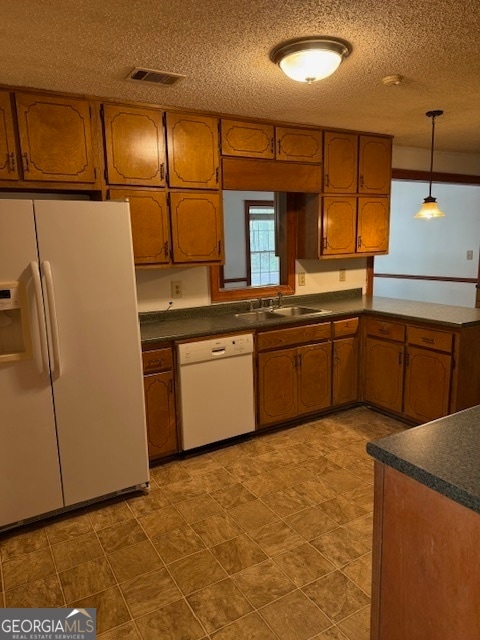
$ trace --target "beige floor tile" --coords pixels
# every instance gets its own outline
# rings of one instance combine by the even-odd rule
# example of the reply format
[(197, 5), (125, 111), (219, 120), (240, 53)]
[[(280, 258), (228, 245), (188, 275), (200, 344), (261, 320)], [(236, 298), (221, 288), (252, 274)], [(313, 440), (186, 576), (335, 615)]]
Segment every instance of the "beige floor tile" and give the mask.
[(160, 466), (154, 467), (150, 469), (150, 474), (160, 488), (169, 484), (188, 480), (190, 477), (186, 470), (182, 465), (182, 461), (174, 461)]
[(299, 463), (297, 464), (286, 464), (279, 470), (275, 472), (275, 475), (281, 479), (286, 487), (292, 486), (296, 486), (305, 482), (314, 481), (316, 478), (313, 472), (303, 464)]
[(114, 586), (102, 592), (74, 602), (69, 606), (77, 608), (96, 608), (97, 633), (99, 634), (121, 625), (132, 619), (126, 606), (118, 586)]
[(283, 521), (279, 520), (253, 531), (249, 532), (250, 537), (258, 544), (267, 555), (274, 556), (296, 546), (300, 545), (305, 539), (301, 536)]
[(25, 584), (5, 592), (5, 606), (13, 608), (30, 608), (34, 607), (45, 608), (55, 608), (64, 606), (65, 600), (57, 574), (48, 576), (48, 577)]
[(298, 491), (297, 491), (295, 487), (288, 487), (264, 496), (262, 501), (281, 517), (285, 517), (286, 516), (304, 509), (315, 504), (315, 501), (312, 497)]
[(341, 469), (341, 470), (329, 472), (322, 477), (325, 482), (333, 487), (338, 494), (340, 494), (352, 491), (366, 483), (345, 469)]
[(205, 637), (205, 631), (190, 609), (186, 602), (182, 599), (161, 608), (136, 620), (137, 625), (143, 640), (199, 640)]
[(350, 472), (361, 480), (366, 483), (372, 483), (374, 479), (374, 472), (368, 463), (362, 461), (346, 468)]
[(285, 518), (285, 522), (306, 540), (312, 540), (324, 532), (334, 528), (338, 525), (316, 506), (315, 506), (291, 515)]
[(345, 528), (360, 539), (363, 543), (367, 545), (371, 548), (373, 532), (373, 517), (371, 513), (369, 513), (345, 525)]
[(258, 611), (277, 635), (280, 640), (306, 640), (311, 638), (332, 625), (326, 617), (303, 593), (297, 590), (264, 607)]
[(45, 529), (49, 541), (51, 545), (57, 544), (66, 540), (70, 540), (93, 531), (93, 527), (88, 513), (82, 513), (79, 515), (69, 514), (46, 524)]
[(317, 479), (324, 475), (333, 471), (338, 471), (341, 467), (333, 462), (324, 455), (320, 455), (306, 461), (305, 466), (314, 474)]
[(120, 588), (126, 601), (131, 613), (134, 618), (142, 616), (177, 600), (183, 596), (166, 569), (158, 569), (154, 571), (131, 579), (120, 584)]
[(184, 526), (164, 533), (152, 538), (152, 542), (163, 561), (167, 564), (202, 550), (206, 547), (202, 540), (188, 524)]
[(333, 621), (338, 624), (342, 620), (369, 604), (370, 600), (368, 596), (343, 574), (339, 571), (335, 571), (306, 586), (302, 589), (305, 594)]
[(269, 472), (267, 473), (261, 473), (260, 475), (242, 480), (242, 483), (250, 493), (257, 497), (261, 497), (270, 493), (277, 491), (285, 486), (285, 481)]
[(372, 557), (371, 553), (365, 554), (367, 555), (362, 556), (345, 566), (342, 570), (353, 582), (369, 595), (371, 594)]
[(119, 627), (117, 627), (100, 635), (102, 640), (142, 640), (133, 621), (132, 621)]
[(239, 525), (230, 517), (225, 514), (214, 516), (193, 524), (192, 527), (208, 547), (215, 545), (237, 536), (243, 532)]
[(204, 550), (172, 563), (168, 565), (168, 569), (176, 582), (179, 586), (184, 594), (189, 594), (221, 580), (227, 576), (227, 574), (209, 550)]
[(188, 479), (178, 481), (164, 486), (163, 490), (169, 501), (173, 504), (202, 495), (205, 491), (197, 478), (188, 475)]
[(330, 562), (316, 549), (307, 543), (301, 545), (279, 555), (275, 556), (274, 561), (285, 574), (294, 582), (298, 588), (322, 576), (335, 570), (335, 566)]
[(252, 611), (252, 607), (232, 580), (229, 578), (206, 587), (187, 597), (188, 602), (195, 614), (208, 632), (211, 633), (232, 622)]
[(338, 625), (343, 633), (346, 635), (349, 640), (370, 640), (370, 607), (365, 607), (365, 608), (342, 621)]
[(268, 507), (264, 503), (257, 499), (246, 503), (228, 510), (228, 514), (246, 531), (255, 530), (280, 518)]
[(215, 471), (221, 468), (221, 465), (218, 461), (211, 457), (209, 453), (191, 457), (183, 460), (183, 468), (192, 476), (199, 474), (203, 474), (207, 472)]
[(342, 525), (362, 516), (369, 512), (368, 510), (360, 504), (343, 495), (341, 495), (320, 504), (318, 508), (338, 524)]
[(106, 553), (112, 553), (118, 550), (146, 540), (147, 537), (143, 530), (136, 520), (128, 520), (101, 530), (96, 533), (105, 552)]
[(123, 548), (108, 555), (107, 557), (118, 582), (122, 582), (136, 576), (146, 573), (155, 569), (164, 567), (155, 549), (150, 541), (147, 540), (131, 546)]
[(325, 533), (312, 541), (312, 544), (328, 559), (338, 567), (342, 567), (368, 552), (370, 548), (344, 527), (340, 527), (331, 531)]
[(223, 447), (210, 453), (210, 457), (221, 465), (225, 467), (236, 462), (240, 456), (240, 451), (238, 443), (237, 445), (232, 445), (227, 447)]
[(104, 552), (94, 532), (85, 534), (71, 540), (67, 540), (58, 544), (52, 546), (52, 550), (56, 567), (59, 572), (89, 561), (104, 555)]
[(224, 466), (229, 473), (237, 479), (237, 481), (243, 481), (261, 474), (262, 472), (262, 468), (256, 459), (246, 457), (248, 458), (239, 458), (235, 461)]
[(370, 484), (364, 487), (361, 487), (350, 492), (345, 493), (344, 496), (349, 499), (365, 508), (366, 511), (370, 513), (373, 511), (374, 491), (373, 484)]
[(162, 489), (153, 489), (147, 494), (141, 494), (126, 500), (135, 517), (140, 517), (169, 505), (169, 502)]
[(138, 521), (148, 536), (152, 538), (164, 532), (178, 528), (186, 524), (185, 519), (174, 506), (168, 506), (146, 515), (138, 519)]
[(321, 635), (315, 636), (315, 640), (348, 640), (345, 635), (341, 632), (339, 628), (333, 625), (332, 627), (320, 634)]
[(8, 533), (4, 539), (0, 540), (0, 561), (5, 562), (26, 554), (48, 547), (48, 541), (44, 527), (38, 526), (13, 531)]
[(254, 607), (259, 608), (295, 590), (296, 588), (293, 582), (280, 569), (272, 560), (269, 559), (264, 562), (248, 568), (233, 576), (233, 580)]
[(176, 508), (182, 515), (187, 523), (190, 524), (203, 520), (211, 516), (223, 513), (222, 508), (210, 495), (206, 494), (188, 500), (176, 503)]
[(81, 599), (105, 590), (115, 584), (115, 579), (106, 558), (101, 558), (77, 566), (60, 573), (59, 576), (67, 604), (73, 601)]
[[(325, 457), (340, 467), (345, 468), (351, 466), (360, 462), (360, 455), (357, 450), (352, 447), (347, 447), (345, 448), (338, 449), (327, 454)], [(362, 445), (363, 447), (366, 445)]]
[(260, 548), (247, 534), (242, 535), (222, 543), (211, 548), (211, 551), (216, 558), (227, 572), (229, 574), (234, 574), (246, 568), (264, 561), (268, 557)]
[(231, 486), (218, 490), (211, 494), (221, 507), (225, 509), (229, 509), (240, 505), (255, 499), (255, 496), (243, 485), (239, 483), (233, 483)]
[(334, 497), (336, 497), (337, 494), (334, 488), (323, 481), (320, 475), (318, 479), (305, 482), (295, 486), (296, 491), (302, 495), (306, 496), (314, 501), (314, 503), (321, 503)]
[(258, 614), (253, 612), (221, 629), (220, 631), (216, 632), (211, 635), (212, 640), (277, 640), (277, 638)]
[(52, 554), (49, 548), (45, 548), (30, 553), (2, 563), (2, 569), (4, 584), (5, 591), (26, 583), (35, 581), (46, 577), (55, 573), (55, 566), (53, 560)]
[(95, 531), (108, 527), (123, 521), (132, 519), (134, 516), (132, 512), (129, 508), (126, 502), (123, 500), (120, 502), (115, 502), (106, 506), (97, 507), (88, 512), (92, 524)]
[(225, 468), (220, 468), (215, 470), (200, 474), (194, 476), (197, 483), (205, 492), (209, 493), (213, 493), (213, 492), (229, 486), (237, 482), (236, 478), (230, 474)]

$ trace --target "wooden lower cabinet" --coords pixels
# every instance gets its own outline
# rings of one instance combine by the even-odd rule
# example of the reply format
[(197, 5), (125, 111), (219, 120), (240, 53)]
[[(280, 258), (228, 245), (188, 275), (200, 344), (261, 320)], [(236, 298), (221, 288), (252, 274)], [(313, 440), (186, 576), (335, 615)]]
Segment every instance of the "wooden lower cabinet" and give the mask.
[(404, 349), (403, 344), (367, 337), (365, 346), (364, 363), (365, 380), (364, 397), (365, 402), (396, 412), (401, 413), (403, 405), (403, 371)]
[(329, 340), (329, 342), (305, 346), (297, 349), (297, 368), (298, 391), (297, 414), (300, 415), (319, 411), (331, 405), (331, 368), (332, 344)]
[(359, 353), (357, 337), (349, 337), (336, 340), (333, 343), (332, 376), (332, 400), (334, 406), (356, 402), (358, 399), (358, 355)]
[(259, 424), (261, 426), (284, 421), (293, 418), (297, 415), (297, 388), (296, 349), (284, 349), (260, 354), (258, 358)]
[(452, 358), (450, 354), (440, 353), (430, 350), (408, 346), (406, 354), (405, 379), (404, 412), (407, 416), (421, 422), (427, 422), (439, 418), (448, 414), (452, 365)]
[(171, 348), (164, 348), (143, 352), (145, 405), (147, 430), (148, 452), (150, 460), (162, 458), (173, 454), (178, 451), (176, 420), (173, 364), (172, 352)]

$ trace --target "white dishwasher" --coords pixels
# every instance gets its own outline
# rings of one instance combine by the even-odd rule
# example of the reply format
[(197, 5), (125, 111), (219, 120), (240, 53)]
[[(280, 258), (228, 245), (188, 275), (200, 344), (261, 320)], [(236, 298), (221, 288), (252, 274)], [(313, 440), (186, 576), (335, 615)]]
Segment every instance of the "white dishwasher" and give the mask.
[(255, 414), (253, 360), (254, 341), (252, 333), (181, 344), (177, 346), (180, 377), (180, 400), (183, 450), (191, 449), (253, 431), (255, 427)]

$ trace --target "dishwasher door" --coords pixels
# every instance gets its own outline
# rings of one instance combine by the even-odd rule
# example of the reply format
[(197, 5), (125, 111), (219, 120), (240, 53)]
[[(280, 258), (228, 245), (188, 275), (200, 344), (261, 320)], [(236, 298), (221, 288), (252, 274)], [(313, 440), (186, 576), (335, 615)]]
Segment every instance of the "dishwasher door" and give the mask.
[(254, 366), (253, 355), (254, 346), (252, 334), (246, 334), (177, 345), (180, 376), (180, 397), (182, 448), (188, 450), (250, 432), (255, 430)]

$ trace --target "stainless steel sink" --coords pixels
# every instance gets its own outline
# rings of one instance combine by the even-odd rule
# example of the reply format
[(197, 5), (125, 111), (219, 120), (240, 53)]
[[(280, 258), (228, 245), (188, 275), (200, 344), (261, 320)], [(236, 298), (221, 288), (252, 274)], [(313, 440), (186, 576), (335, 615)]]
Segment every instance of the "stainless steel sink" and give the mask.
[(312, 315), (324, 315), (332, 313), (331, 311), (323, 309), (317, 309), (308, 307), (300, 306), (289, 306), (287, 307), (283, 307), (273, 310), (271, 313), (275, 315), (279, 315), (285, 317)]
[(275, 318), (276, 314), (269, 310), (259, 309), (247, 312), (239, 313), (235, 314), (235, 317), (242, 320), (253, 323)]

